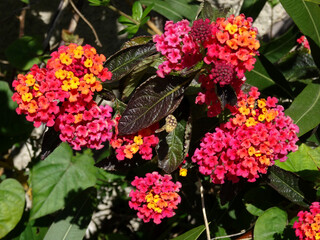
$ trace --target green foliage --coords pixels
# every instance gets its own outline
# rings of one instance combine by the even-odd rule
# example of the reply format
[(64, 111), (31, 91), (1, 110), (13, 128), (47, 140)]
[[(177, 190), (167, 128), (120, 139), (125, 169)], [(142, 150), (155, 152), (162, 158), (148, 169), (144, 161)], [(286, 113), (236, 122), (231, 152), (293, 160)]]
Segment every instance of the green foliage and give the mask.
[(34, 219), (41, 217), (54, 212), (64, 207), (66, 203), (72, 199), (78, 191), (83, 190), (96, 184), (96, 169), (93, 165), (94, 161), (91, 156), (84, 154), (78, 154), (74, 156), (71, 148), (67, 143), (63, 143), (43, 161), (35, 165), (31, 171), (31, 182), (33, 201), (33, 206), (31, 210), (31, 218)]
[(300, 145), (300, 146), (298, 151), (291, 153), (288, 155), (288, 159), (284, 162), (277, 162), (276, 165), (284, 170), (296, 173), (304, 179), (313, 182), (320, 182), (320, 171), (319, 173), (320, 165), (320, 147), (315, 148), (311, 148), (305, 144)]
[(9, 45), (10, 46), (6, 49), (5, 54), (11, 64), (15, 67), (21, 70), (28, 70), (35, 64), (39, 64), (41, 61), (41, 57), (39, 56), (43, 54), (42, 46), (38, 38), (30, 36), (25, 36), (18, 39)]
[(171, 240), (194, 240), (198, 239), (201, 234), (205, 229), (205, 226), (204, 225), (200, 225), (200, 226), (194, 228), (179, 236)]
[(241, 8), (240, 13), (242, 13), (246, 15), (244, 16), (251, 17), (255, 20), (257, 18), (261, 11), (267, 1), (268, 0), (245, 0), (242, 5)]
[(290, 106), (285, 112), (286, 114), (290, 116), (299, 127), (300, 130), (298, 136), (301, 136), (316, 127), (320, 122), (320, 118), (316, 113), (320, 111), (320, 84), (310, 84), (304, 88), (302, 92), (295, 98), (293, 102)]
[(254, 239), (259, 240), (272, 240), (274, 239), (282, 233), (286, 226), (287, 222), (287, 212), (277, 207), (273, 207), (268, 209), (257, 219), (257, 220), (255, 224), (254, 231)]
[(88, 0), (90, 5), (93, 6), (107, 6), (109, 4), (110, 0)]
[(9, 178), (4, 180), (4, 181), (0, 183), (0, 238), (2, 238), (8, 234), (17, 224), (21, 218), (24, 210), (25, 202), (25, 193), (23, 188), (20, 183), (16, 179)]

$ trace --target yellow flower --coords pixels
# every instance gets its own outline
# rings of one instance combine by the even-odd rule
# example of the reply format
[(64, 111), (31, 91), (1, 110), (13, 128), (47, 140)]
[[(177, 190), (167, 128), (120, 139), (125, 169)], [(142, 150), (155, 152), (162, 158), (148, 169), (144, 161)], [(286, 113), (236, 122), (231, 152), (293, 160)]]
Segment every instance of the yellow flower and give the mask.
[(82, 46), (78, 46), (73, 52), (74, 56), (74, 58), (79, 59), (81, 58), (84, 52)]
[(96, 82), (96, 78), (94, 77), (92, 73), (90, 74), (85, 74), (84, 78), (83, 78), (86, 82), (88, 84), (92, 84)]
[(22, 100), (26, 102), (30, 102), (31, 101), (33, 97), (31, 93), (28, 92), (28, 93), (23, 94), (22, 96)]
[(88, 68), (92, 67), (93, 63), (93, 61), (89, 58), (88, 57), (84, 63), (84, 66)]
[(143, 144), (143, 140), (141, 136), (142, 135), (139, 135), (134, 137), (134, 142), (138, 145), (142, 145)]
[(237, 33), (238, 27), (236, 24), (231, 25), (233, 24), (230, 23), (229, 22), (225, 28), (228, 32), (229, 31), (230, 34), (234, 34), (236, 31)]
[(187, 169), (183, 168), (180, 168), (179, 175), (183, 177), (187, 176)]

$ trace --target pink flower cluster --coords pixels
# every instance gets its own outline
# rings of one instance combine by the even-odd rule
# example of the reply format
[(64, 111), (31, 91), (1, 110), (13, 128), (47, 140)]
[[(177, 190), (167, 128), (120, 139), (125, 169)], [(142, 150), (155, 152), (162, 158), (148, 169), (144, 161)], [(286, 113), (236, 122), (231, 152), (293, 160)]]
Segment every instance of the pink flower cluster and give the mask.
[(295, 228), (295, 233), (297, 237), (301, 240), (316, 240), (320, 239), (320, 203), (318, 202), (313, 202), (310, 207), (310, 211), (300, 211), (298, 214), (299, 219), (293, 225), (294, 230)]
[(210, 175), (214, 183), (221, 184), (226, 180), (237, 182), (240, 177), (248, 179), (249, 182), (253, 182), (259, 177), (259, 173), (266, 174), (268, 167), (273, 165), (275, 160), (285, 161), (289, 152), (298, 150), (296, 143), (298, 140), (297, 133), (299, 130), (290, 117), (284, 115), (283, 108), (281, 105), (277, 105), (278, 100), (272, 96), (265, 99), (258, 99), (260, 94), (257, 88), (252, 87), (248, 95), (240, 92), (237, 105), (233, 110), (234, 117), (227, 122), (220, 125), (220, 127), (216, 128), (214, 133), (207, 133), (200, 143), (200, 148), (197, 148), (191, 160), (199, 165), (199, 171), (205, 175)]
[(62, 46), (56, 51), (51, 54), (51, 58), (48, 61), (46, 67), (41, 69), (35, 65), (32, 67), (30, 72), (25, 75), (18, 75), (17, 80), (13, 80), (13, 86), (16, 91), (13, 95), (12, 99), (18, 103), (17, 114), (26, 114), (26, 120), (33, 122), (35, 127), (39, 127), (43, 123), (50, 127), (54, 126), (55, 130), (60, 132), (60, 140), (69, 142), (75, 150), (79, 150), (83, 147), (95, 148), (98, 149), (102, 148), (102, 141), (110, 140), (112, 136), (111, 132), (114, 124), (111, 120), (111, 116), (112, 108), (108, 106), (104, 107), (97, 106), (93, 98), (94, 92), (102, 91), (102, 86), (101, 81), (110, 80), (112, 75), (108, 69), (103, 67), (103, 63), (106, 59), (104, 55), (96, 53), (96, 49), (89, 45), (81, 46), (74, 44), (67, 46)]
[[(155, 130), (159, 128), (159, 124), (157, 123), (147, 128), (142, 130), (141, 130), (136, 134), (129, 135), (123, 136), (118, 136), (117, 124), (115, 127), (115, 133), (110, 142), (111, 146), (115, 149), (116, 157), (118, 160), (131, 159), (133, 158), (134, 154), (139, 153), (142, 159), (151, 160), (153, 155), (153, 149), (159, 142), (159, 138), (154, 134)], [(120, 119), (120, 116), (116, 116), (114, 120), (118, 123)]]
[(252, 18), (245, 18), (244, 13), (237, 16), (232, 15), (227, 18), (217, 18), (216, 22), (211, 23), (209, 19), (204, 20), (200, 19), (195, 21), (190, 29), (188, 20), (181, 21), (175, 24), (171, 21), (166, 23), (165, 31), (163, 35), (154, 37), (157, 49), (161, 54), (165, 56), (165, 60), (159, 67), (157, 72), (160, 77), (163, 77), (171, 72), (190, 67), (203, 60), (205, 64), (204, 68), (205, 70), (199, 78), (199, 81), (204, 92), (199, 94), (196, 100), (196, 104), (206, 104), (208, 107), (208, 116), (213, 117), (217, 115), (221, 112), (221, 105), (216, 93), (216, 83), (221, 86), (230, 85), (238, 92), (245, 80), (244, 73), (252, 70), (255, 62), (255, 56), (259, 54), (257, 50), (260, 46), (257, 36), (258, 30), (252, 27)]
[(161, 54), (165, 56), (165, 60), (158, 68), (157, 75), (163, 78), (173, 70), (178, 71), (188, 67), (192, 66), (202, 58), (199, 52), (199, 47), (193, 40), (189, 33), (191, 30), (188, 20), (183, 20), (174, 24), (172, 21), (167, 21), (165, 25), (165, 32), (161, 36), (155, 35), (153, 39), (156, 44), (157, 51), (161, 52)]
[(144, 222), (148, 222), (152, 219), (155, 224), (160, 224), (162, 219), (166, 217), (171, 217), (175, 215), (174, 210), (177, 209), (177, 205), (182, 201), (178, 193), (181, 187), (181, 183), (179, 182), (173, 183), (171, 175), (166, 175), (162, 176), (157, 172), (152, 173), (147, 173), (145, 178), (134, 177), (136, 178), (132, 182), (132, 186), (136, 187), (136, 190), (131, 190), (129, 196), (132, 198), (129, 202), (130, 209), (131, 208), (138, 210), (137, 216), (143, 220)]

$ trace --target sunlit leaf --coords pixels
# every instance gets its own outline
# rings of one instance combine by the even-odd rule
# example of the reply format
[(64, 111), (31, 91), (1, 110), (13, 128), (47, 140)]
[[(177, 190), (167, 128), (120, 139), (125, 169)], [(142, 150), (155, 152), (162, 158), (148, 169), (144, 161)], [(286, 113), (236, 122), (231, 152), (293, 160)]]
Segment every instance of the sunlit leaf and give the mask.
[(257, 240), (272, 240), (276, 239), (276, 236), (282, 233), (284, 230), (286, 226), (288, 217), (286, 212), (283, 210), (277, 207), (272, 207), (265, 211), (257, 220), (254, 227), (254, 239)]
[(35, 219), (56, 211), (62, 208), (66, 205), (66, 201), (73, 197), (75, 193), (94, 185), (96, 181), (96, 170), (94, 166), (94, 161), (92, 157), (86, 154), (77, 154), (75, 157), (71, 148), (67, 143), (62, 143), (59, 147), (44, 160), (35, 165), (31, 171), (31, 182), (33, 201), (33, 205), (31, 211), (31, 218)]
[(25, 204), (25, 192), (22, 186), (18, 181), (14, 179), (8, 178), (0, 183), (0, 238), (1, 238), (8, 234), (17, 224), (21, 218), (24, 210)]
[(320, 7), (314, 3), (310, 2), (306, 2), (305, 0), (294, 0), (296, 1), (288, 0), (280, 0), (281, 4), (302, 32), (303, 34), (308, 36), (314, 40), (316, 44), (320, 47)]
[(319, 114), (314, 114), (320, 112), (320, 84), (310, 84), (304, 88), (302, 92), (298, 95), (290, 106), (285, 112), (288, 115), (294, 120), (294, 123), (298, 125), (300, 130), (297, 136), (301, 136), (317, 126), (320, 122)]
[(130, 100), (125, 111), (123, 113), (118, 126), (120, 136), (121, 135), (125, 135), (132, 134), (153, 124), (174, 111), (178, 106), (183, 98), (183, 94), (187, 84), (191, 81), (192, 78), (185, 78), (172, 76), (168, 76), (165, 78), (161, 78), (157, 76), (153, 76), (137, 88)]
[(192, 229), (181, 235), (177, 237), (172, 239), (173, 240), (197, 240), (201, 234), (205, 229), (205, 226), (203, 225), (201, 225), (197, 227)]
[(281, 168), (287, 171), (295, 172), (296, 173), (304, 179), (314, 182), (316, 181), (320, 181), (320, 147), (314, 148), (312, 148), (304, 144), (302, 144), (301, 146), (300, 144), (298, 151), (291, 153), (288, 155), (288, 159), (284, 162), (276, 162), (276, 165)]
[(147, 57), (157, 52), (153, 43), (149, 43), (147, 44), (141, 45), (137, 45), (132, 47), (128, 47), (124, 49), (119, 51), (107, 59), (105, 66), (106, 67), (111, 71), (113, 75), (111, 81), (107, 81), (110, 82), (116, 81), (120, 79), (131, 72), (136, 65), (142, 61)]

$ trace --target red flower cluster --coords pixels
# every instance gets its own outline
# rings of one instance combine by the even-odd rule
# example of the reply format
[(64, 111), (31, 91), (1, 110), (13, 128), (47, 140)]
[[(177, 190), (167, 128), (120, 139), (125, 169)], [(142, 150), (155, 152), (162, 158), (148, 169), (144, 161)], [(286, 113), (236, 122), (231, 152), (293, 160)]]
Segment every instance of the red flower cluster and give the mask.
[(298, 43), (303, 45), (303, 46), (309, 50), (310, 50), (310, 46), (308, 41), (306, 37), (304, 35), (299, 38), (297, 40)]
[(265, 174), (269, 166), (273, 165), (275, 160), (285, 161), (287, 157), (288, 152), (297, 150), (297, 144), (298, 138), (296, 134), (299, 130), (290, 117), (285, 116), (281, 105), (276, 105), (278, 100), (272, 96), (265, 99), (258, 99), (260, 94), (257, 88), (252, 87), (248, 95), (241, 92), (238, 97), (238, 101), (237, 105), (233, 110), (234, 117), (230, 119), (227, 123), (223, 123), (214, 133), (207, 133), (201, 142), (200, 148), (196, 150), (191, 160), (199, 165), (199, 171), (205, 175), (210, 175), (214, 183), (224, 183), (225, 179), (237, 182), (240, 177), (247, 178), (249, 182), (253, 182), (259, 177), (259, 173)]
[(111, 131), (114, 124), (111, 120), (111, 115), (112, 109), (108, 106), (104, 107), (100, 107), (94, 102), (93, 97), (94, 92), (102, 90), (101, 81), (110, 80), (112, 75), (107, 68), (103, 68), (103, 63), (106, 59), (104, 55), (96, 53), (96, 49), (89, 45), (81, 46), (74, 44), (67, 46), (61, 46), (57, 51), (53, 52), (45, 68), (40, 69), (36, 65), (32, 67), (30, 72), (25, 75), (18, 75), (18, 79), (13, 81), (13, 86), (17, 92), (13, 94), (12, 99), (18, 103), (17, 114), (26, 114), (27, 120), (33, 122), (35, 127), (39, 127), (43, 123), (50, 127), (54, 126), (56, 130), (61, 132), (60, 137), (61, 141), (67, 141), (77, 150), (84, 146), (100, 149), (102, 142), (111, 139)]
[[(159, 128), (158, 124), (155, 124), (145, 129), (141, 130), (136, 134), (123, 136), (118, 136), (118, 132), (117, 125), (115, 127), (115, 134), (110, 141), (111, 146), (115, 149), (117, 160), (132, 159), (135, 153), (139, 153), (143, 159), (147, 160), (151, 160), (153, 155), (152, 152), (153, 148), (159, 143), (159, 138), (154, 134), (155, 130)], [(116, 116), (114, 120), (118, 123), (120, 119), (120, 116)]]
[(130, 209), (131, 208), (138, 210), (137, 216), (145, 222), (149, 222), (152, 218), (154, 223), (160, 224), (162, 219), (166, 217), (171, 217), (175, 215), (174, 210), (177, 209), (177, 205), (180, 203), (181, 199), (178, 193), (181, 187), (181, 183), (177, 182), (175, 183), (171, 181), (172, 177), (168, 175), (161, 176), (157, 171), (152, 173), (147, 173), (145, 178), (140, 178), (136, 176), (134, 181), (132, 181), (132, 186), (136, 187), (136, 190), (131, 190), (129, 196), (132, 198), (129, 202)]
[(191, 30), (188, 20), (183, 20), (174, 24), (172, 21), (167, 21), (165, 25), (165, 32), (161, 36), (155, 35), (153, 39), (156, 44), (157, 51), (161, 52), (161, 54), (165, 56), (165, 60), (158, 68), (157, 75), (163, 78), (173, 70), (178, 71), (191, 66), (200, 61), (202, 57), (199, 51), (199, 47), (193, 40), (189, 33)]
[(316, 240), (320, 239), (320, 203), (318, 202), (313, 202), (310, 207), (310, 211), (300, 211), (298, 214), (299, 219), (293, 225), (294, 230), (295, 228), (295, 233), (297, 237), (301, 240)]

